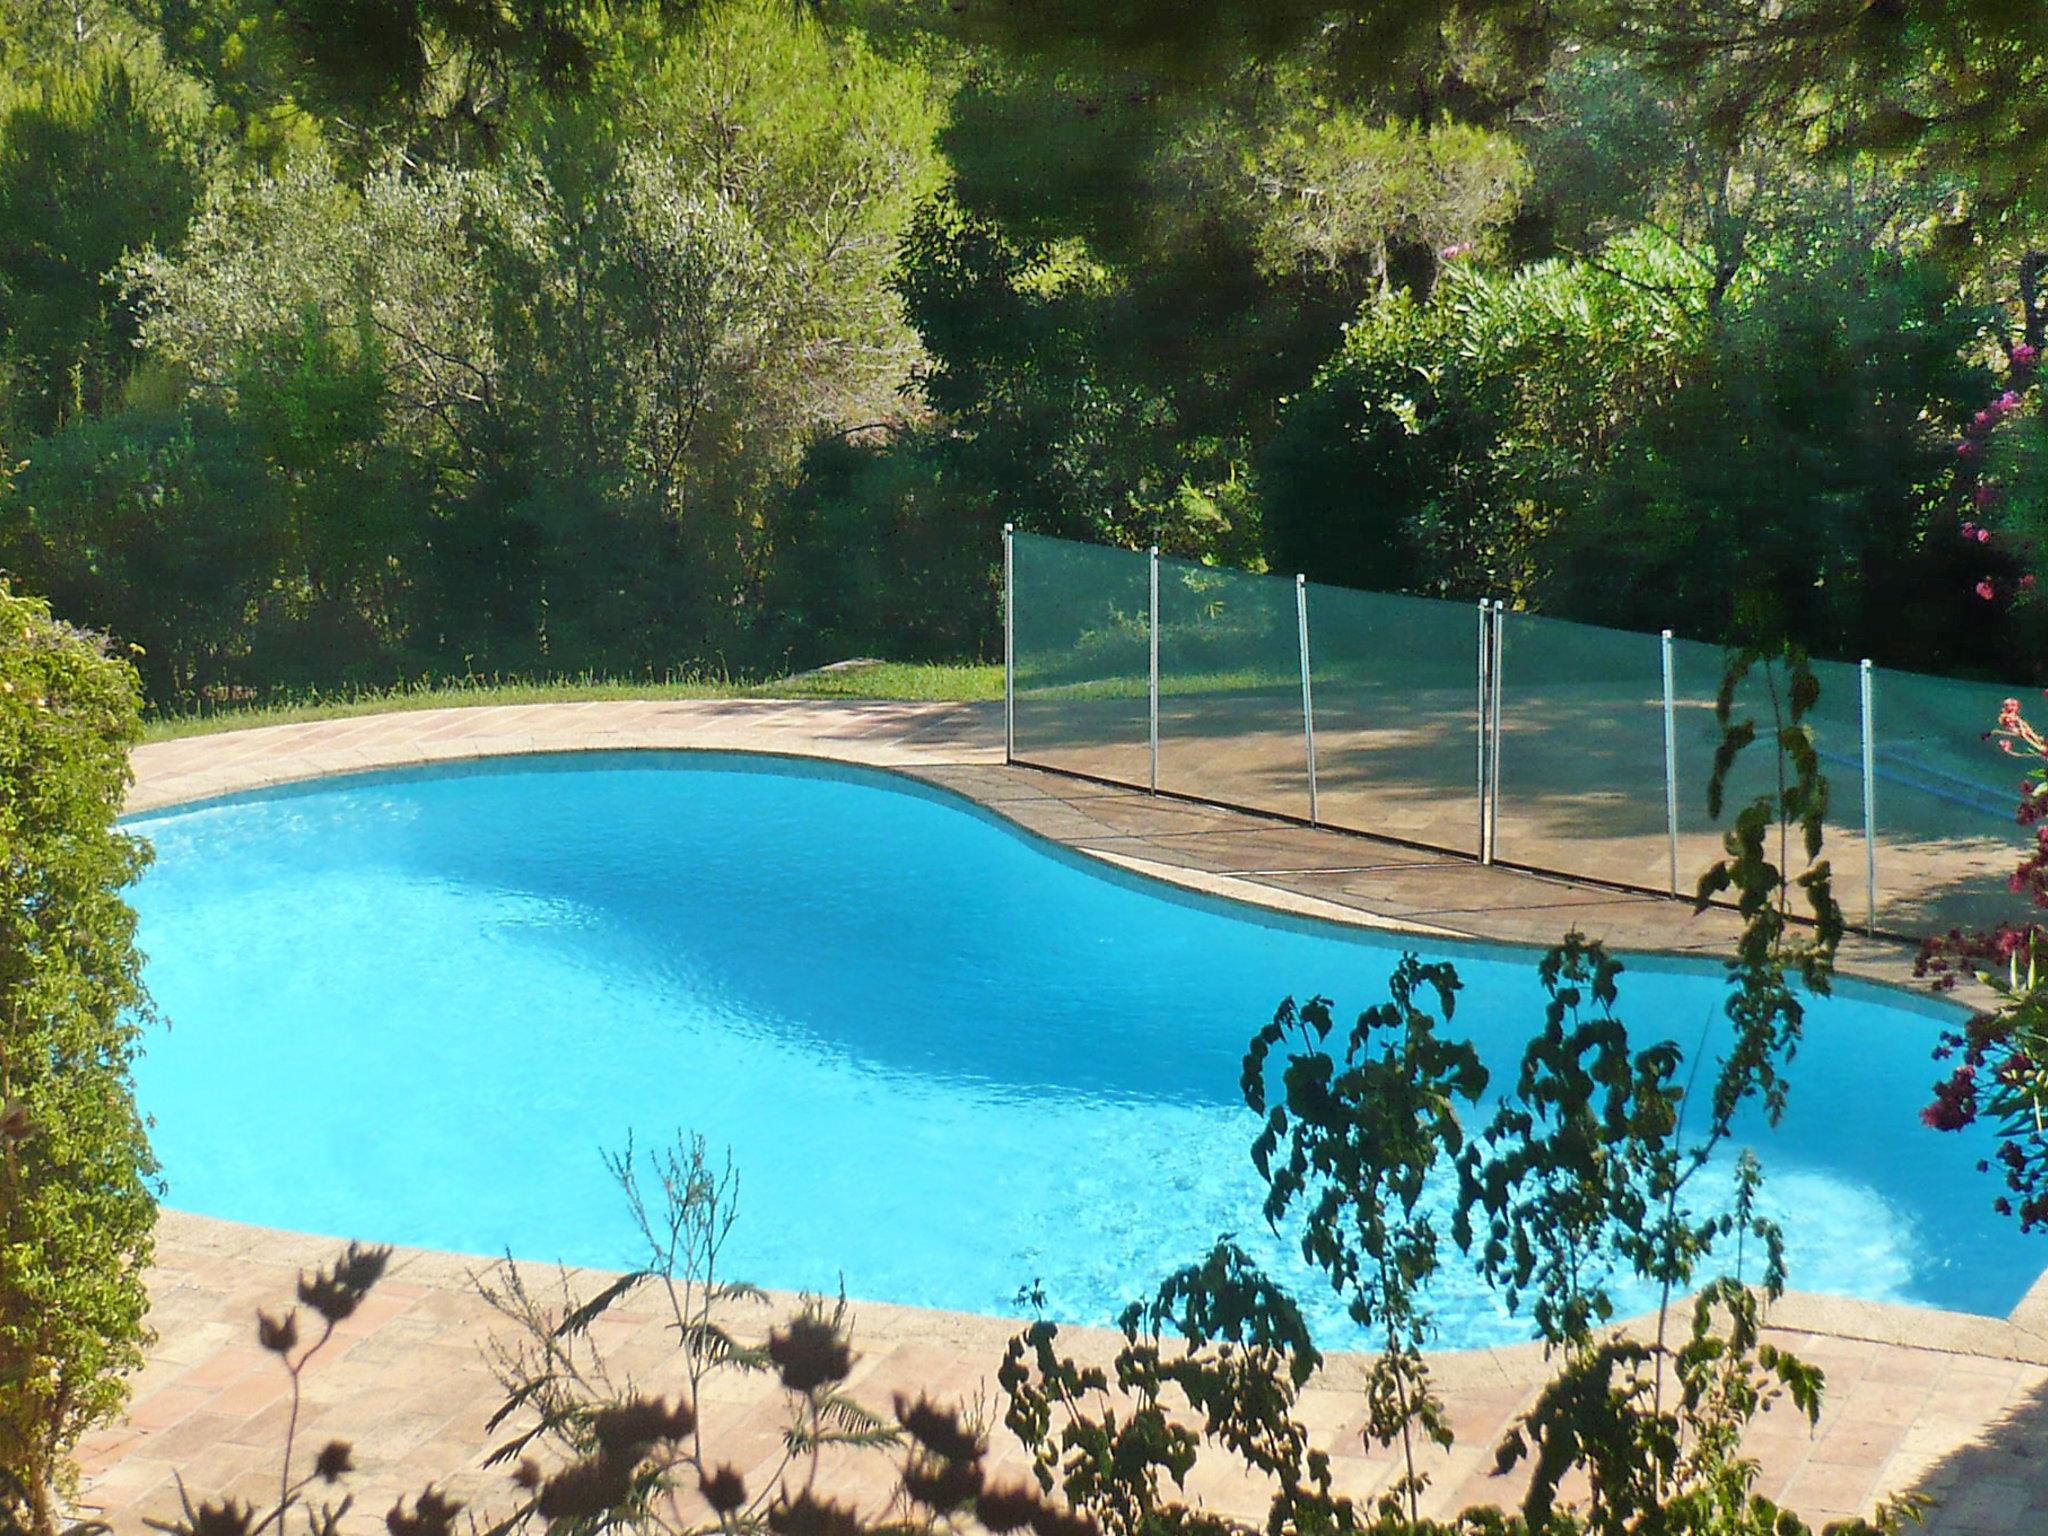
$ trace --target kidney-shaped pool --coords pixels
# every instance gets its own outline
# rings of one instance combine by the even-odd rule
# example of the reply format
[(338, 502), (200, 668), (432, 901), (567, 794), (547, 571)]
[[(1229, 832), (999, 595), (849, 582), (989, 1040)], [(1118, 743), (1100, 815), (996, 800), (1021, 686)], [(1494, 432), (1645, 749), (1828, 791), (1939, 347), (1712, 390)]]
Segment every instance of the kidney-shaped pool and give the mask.
[[(1344, 1018), (1385, 996), (1385, 976), (1405, 946), (1455, 959), (1466, 984), (1454, 1022), (1506, 1081), (1540, 1015), (1532, 952), (1385, 936), (1283, 917), (1136, 879), (1040, 842), (960, 799), (881, 772), (726, 754), (622, 753), (499, 759), (444, 769), (354, 775), (131, 818), (158, 857), (135, 891), (149, 983), (169, 1027), (151, 1033), (137, 1079), (175, 1208), (302, 1231), (620, 1269), (642, 1255), (600, 1150), (663, 1144), (686, 1128), (733, 1152), (741, 1191), (725, 1268), (760, 1284), (978, 1312), (1014, 1312), (1020, 1287), (1038, 1283), (1055, 1318), (1099, 1324), (1230, 1231), (1300, 1295), (1326, 1345), (1355, 1343), (1352, 1327), (1285, 1238), (1266, 1232), (1237, 1082), (1244, 1044), (1284, 996), (1331, 995)], [(1800, 1289), (2003, 1315), (2041, 1270), (2040, 1249), (1991, 1212), (1982, 1143), (1922, 1128), (1937, 1011), (1907, 995), (1848, 984), (1812, 1009), (1783, 1128), (1750, 1127)], [(1669, 1036), (1693, 1051), (1718, 1031), (1723, 991), (1718, 967), (1638, 959), (1622, 978), (1622, 1013), (1640, 1041)], [(1446, 1348), (1528, 1335), (1456, 1261), (1434, 1293)]]

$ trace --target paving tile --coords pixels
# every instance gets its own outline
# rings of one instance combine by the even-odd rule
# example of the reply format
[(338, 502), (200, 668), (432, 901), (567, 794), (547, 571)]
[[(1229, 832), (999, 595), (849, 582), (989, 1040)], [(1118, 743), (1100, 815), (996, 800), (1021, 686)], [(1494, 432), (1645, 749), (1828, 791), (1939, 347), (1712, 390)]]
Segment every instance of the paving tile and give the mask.
[(152, 1458), (181, 1461), (222, 1445), (237, 1421), (226, 1415), (197, 1410), (181, 1417), (175, 1423), (148, 1436), (144, 1453)]
[(179, 1385), (190, 1387), (225, 1387), (258, 1370), (277, 1370), (278, 1363), (275, 1356), (252, 1344), (246, 1347), (222, 1349), (209, 1356), (177, 1378)]
[(122, 1510), (172, 1484), (178, 1472), (177, 1464), (139, 1454), (125, 1458), (114, 1466), (85, 1478), (80, 1503), (89, 1508), (105, 1510)]
[(199, 1410), (216, 1394), (212, 1387), (171, 1387), (152, 1393), (136, 1402), (131, 1408), (123, 1422), (137, 1429), (153, 1432), (167, 1430), (190, 1414)]
[(258, 1415), (273, 1404), (289, 1397), (289, 1383), (284, 1373), (273, 1368), (247, 1375), (224, 1388), (206, 1404), (205, 1412), (240, 1419)]

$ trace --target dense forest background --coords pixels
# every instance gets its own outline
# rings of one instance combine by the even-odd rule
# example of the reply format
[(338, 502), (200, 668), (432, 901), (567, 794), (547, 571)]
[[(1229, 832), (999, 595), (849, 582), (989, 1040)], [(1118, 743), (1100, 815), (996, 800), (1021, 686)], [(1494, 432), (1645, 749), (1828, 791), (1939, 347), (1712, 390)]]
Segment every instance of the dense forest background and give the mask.
[(535, 0), (0, 0), (0, 571), (131, 644), (159, 709), (451, 674), (785, 669), (861, 652), (905, 659), (983, 656), (996, 641), (997, 532), (1003, 523), (1367, 587), (1470, 597), (1709, 639), (1786, 632), (1822, 653), (2022, 680), (2048, 667), (2031, 566), (2048, 514), (2048, 427), (2033, 378), (2048, 319), (2048, 16), (2021, 0), (1422, 1), (1278, 6), (1259, 0), (714, 0), (564, 5)]

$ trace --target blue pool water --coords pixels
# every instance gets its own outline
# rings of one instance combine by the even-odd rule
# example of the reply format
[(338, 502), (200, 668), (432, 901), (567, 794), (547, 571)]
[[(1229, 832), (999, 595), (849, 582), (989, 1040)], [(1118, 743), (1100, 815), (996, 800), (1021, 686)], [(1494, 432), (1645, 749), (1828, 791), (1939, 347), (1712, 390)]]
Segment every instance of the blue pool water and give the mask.
[[(1329, 1345), (1353, 1343), (1350, 1326), (1285, 1240), (1265, 1231), (1237, 1080), (1244, 1043), (1285, 995), (1331, 994), (1344, 1018), (1379, 999), (1402, 942), (1173, 892), (1050, 848), (962, 801), (880, 774), (723, 755), (617, 754), (353, 777), (132, 819), (158, 856), (135, 892), (151, 987), (171, 1027), (151, 1035), (138, 1080), (175, 1207), (259, 1224), (453, 1250), (625, 1268), (641, 1255), (599, 1151), (694, 1130), (733, 1152), (742, 1185), (727, 1269), (768, 1286), (1004, 1314), (1036, 1279), (1055, 1318), (1098, 1324), (1229, 1231), (1293, 1284)], [(1979, 1145), (1921, 1128), (1937, 1015), (1904, 995), (1849, 988), (1812, 1011), (1785, 1128), (1752, 1135), (1792, 1235), (1795, 1287), (2002, 1315), (2041, 1269), (2043, 1250), (1993, 1215)], [(1455, 1018), (1504, 1081), (1539, 1018), (1531, 952), (1430, 943), (1467, 981)], [(1640, 961), (1623, 977), (1623, 1013), (1642, 1040), (1665, 1034), (1692, 1047), (1716, 1030), (1722, 992), (1716, 968)], [(1457, 1262), (1436, 1294), (1445, 1347), (1498, 1343), (1526, 1333)]]

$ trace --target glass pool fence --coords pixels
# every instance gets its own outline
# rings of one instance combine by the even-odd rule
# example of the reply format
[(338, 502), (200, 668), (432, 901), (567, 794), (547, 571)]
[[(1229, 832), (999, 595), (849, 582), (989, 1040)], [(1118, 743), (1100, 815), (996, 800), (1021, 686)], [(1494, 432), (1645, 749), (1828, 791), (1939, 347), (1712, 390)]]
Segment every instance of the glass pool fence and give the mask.
[[(1720, 853), (1728, 819), (1709, 819), (1705, 793), (1720, 732), (1713, 713), (1727, 655), (1720, 646), (1506, 611), (1500, 606), (1353, 590), (1035, 535), (1005, 532), (1006, 737), (1009, 760), (1141, 789), (1239, 807), (1509, 865), (1659, 892), (1687, 893)], [(2019, 767), (1983, 738), (2012, 688), (1819, 660), (1820, 701), (1808, 719), (1829, 785), (1827, 844), (1838, 899), (1852, 924), (1912, 936), (2012, 917)], [(1775, 785), (1773, 756), (1756, 747), (1741, 757), (1727, 797), (1731, 811)], [(1766, 731), (1773, 716), (1763, 676), (1751, 676), (1737, 705)]]

